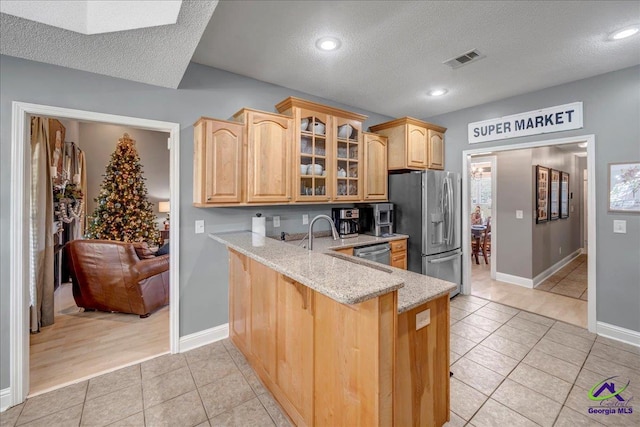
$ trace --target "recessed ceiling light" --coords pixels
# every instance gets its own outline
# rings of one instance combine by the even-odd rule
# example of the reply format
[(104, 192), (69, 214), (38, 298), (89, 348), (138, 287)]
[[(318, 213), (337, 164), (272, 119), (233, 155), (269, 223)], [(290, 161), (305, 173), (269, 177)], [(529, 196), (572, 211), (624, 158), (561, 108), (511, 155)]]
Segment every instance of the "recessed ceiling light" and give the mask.
[(324, 51), (332, 51), (337, 49), (340, 47), (341, 43), (339, 39), (332, 37), (324, 37), (317, 40), (316, 43), (317, 48)]
[(611, 34), (609, 37), (612, 40), (620, 40), (634, 35), (639, 32), (640, 28), (637, 26), (630, 26), (632, 27), (627, 27), (619, 30)]
[(437, 97), (445, 95), (449, 91), (448, 90), (443, 88), (439, 89), (429, 90), (428, 95), (433, 97)]

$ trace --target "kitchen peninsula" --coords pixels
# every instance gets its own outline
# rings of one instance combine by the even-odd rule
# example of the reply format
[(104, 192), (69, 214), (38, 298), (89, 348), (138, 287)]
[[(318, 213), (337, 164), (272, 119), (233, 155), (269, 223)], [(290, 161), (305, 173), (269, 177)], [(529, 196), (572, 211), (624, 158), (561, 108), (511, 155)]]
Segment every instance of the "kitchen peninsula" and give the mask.
[(440, 426), (449, 419), (449, 293), (456, 285), (438, 279), (359, 259), (334, 251), (349, 246), (348, 240), (319, 244), (317, 250), (310, 251), (298, 246), (247, 232), (210, 234), (211, 238), (226, 245), (229, 251), (229, 333), (232, 341), (246, 357), (253, 368), (296, 425), (303, 426), (355, 425), (370, 426)]

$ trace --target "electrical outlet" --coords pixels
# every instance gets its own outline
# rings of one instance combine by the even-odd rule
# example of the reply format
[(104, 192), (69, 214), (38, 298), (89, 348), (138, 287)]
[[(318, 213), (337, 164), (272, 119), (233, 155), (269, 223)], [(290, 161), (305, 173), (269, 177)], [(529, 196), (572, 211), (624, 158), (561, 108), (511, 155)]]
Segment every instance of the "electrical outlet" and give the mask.
[(516, 219), (523, 219), (523, 210), (516, 210)]
[(626, 234), (626, 220), (614, 220), (613, 223), (613, 232), (616, 233)]
[(308, 214), (303, 214), (302, 217), (302, 223), (303, 225), (307, 225), (309, 222), (309, 218)]
[(196, 220), (195, 223), (195, 234), (200, 234), (204, 233), (205, 229), (205, 227), (204, 220)]
[(274, 216), (273, 219), (273, 227), (276, 228), (280, 227), (280, 217), (278, 216)]

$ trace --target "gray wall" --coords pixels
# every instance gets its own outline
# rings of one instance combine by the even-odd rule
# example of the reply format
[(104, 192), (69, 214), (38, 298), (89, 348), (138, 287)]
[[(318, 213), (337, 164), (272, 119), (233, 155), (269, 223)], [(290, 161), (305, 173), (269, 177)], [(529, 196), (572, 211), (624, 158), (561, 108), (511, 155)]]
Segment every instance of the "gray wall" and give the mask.
[[(167, 89), (94, 74), (5, 56), (0, 56), (0, 107), (2, 111), (0, 139), (0, 201), (0, 346), (0, 390), (9, 386), (9, 248), (10, 195), (11, 117), (11, 101), (18, 101), (180, 123), (181, 190), (180, 211), (180, 335), (184, 336), (228, 322), (227, 295), (227, 256), (225, 248), (207, 237), (208, 233), (226, 230), (250, 229), (250, 217), (260, 210), (265, 216), (281, 215), (282, 231), (299, 231), (304, 229), (301, 223), (302, 212), (312, 215), (328, 212), (329, 208), (308, 206), (259, 208), (192, 208), (193, 168), (193, 124), (201, 115), (227, 119), (244, 106), (274, 112), (274, 105), (289, 96), (295, 96), (370, 115), (365, 127), (391, 119), (387, 117), (318, 98), (313, 96), (197, 64), (190, 65), (178, 90)], [(206, 233), (194, 235), (194, 222), (197, 218), (205, 220)]]
[(105, 169), (109, 163), (111, 155), (115, 150), (118, 140), (126, 131), (136, 142), (136, 148), (138, 152), (148, 194), (149, 201), (154, 204), (154, 212), (158, 218), (158, 224), (162, 223), (167, 215), (158, 211), (158, 202), (169, 200), (170, 193), (169, 174), (169, 161), (170, 153), (167, 146), (168, 133), (137, 129), (108, 124), (94, 123), (81, 123), (79, 127), (79, 136), (76, 143), (85, 152), (87, 176), (87, 189), (88, 195), (86, 213), (91, 216), (96, 206), (94, 199), (99, 195), (100, 187), (104, 179)]
[[(590, 248), (590, 256), (596, 256), (597, 304), (597, 321), (640, 332), (640, 244), (640, 215), (624, 213), (611, 213), (607, 211), (607, 163), (640, 160), (640, 127), (638, 119), (640, 115), (640, 67), (636, 66), (590, 78), (434, 117), (425, 120), (447, 127), (446, 140), (446, 168), (460, 172), (462, 167), (461, 152), (468, 149), (486, 148), (517, 143), (591, 134), (595, 134), (596, 222), (597, 254)], [(467, 123), (474, 122), (568, 103), (581, 100), (584, 104), (584, 128), (570, 131), (469, 145), (467, 137)], [(613, 219), (627, 220), (627, 234), (613, 234)]]

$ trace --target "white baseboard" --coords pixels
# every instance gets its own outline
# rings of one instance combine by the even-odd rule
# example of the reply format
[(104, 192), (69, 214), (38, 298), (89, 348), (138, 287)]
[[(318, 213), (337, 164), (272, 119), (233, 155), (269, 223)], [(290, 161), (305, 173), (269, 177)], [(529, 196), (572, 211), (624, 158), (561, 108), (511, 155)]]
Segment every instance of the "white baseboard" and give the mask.
[(533, 279), (526, 278), (499, 272), (496, 272), (496, 276), (495, 280), (504, 282), (524, 287), (529, 288), (533, 288)]
[(181, 353), (224, 339), (229, 336), (229, 325), (228, 323), (188, 335), (180, 338), (179, 351)]
[(582, 254), (588, 254), (588, 250), (586, 246), (582, 248), (581, 247), (580, 252)]
[(569, 255), (548, 268), (533, 278), (533, 287), (537, 286), (549, 277), (554, 274), (559, 270), (576, 258), (581, 254), (583, 249), (580, 248)]
[(12, 406), (12, 398), (11, 391), (10, 387), (0, 390), (0, 412), (3, 412), (11, 406)]
[(597, 322), (597, 334), (602, 336), (608, 338), (619, 341), (638, 347), (640, 347), (640, 332), (620, 327), (602, 322)]

